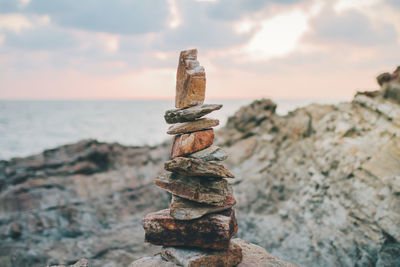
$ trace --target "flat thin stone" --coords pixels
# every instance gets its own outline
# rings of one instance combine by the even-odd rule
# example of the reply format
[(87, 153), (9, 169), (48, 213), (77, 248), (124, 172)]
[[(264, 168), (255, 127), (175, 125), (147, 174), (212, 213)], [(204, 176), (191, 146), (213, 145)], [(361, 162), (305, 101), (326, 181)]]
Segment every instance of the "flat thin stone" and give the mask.
[(142, 223), (145, 233), (145, 241), (155, 245), (172, 246), (183, 246), (194, 247), (218, 250), (228, 250), (230, 245), (230, 240), (237, 232), (238, 226), (234, 210), (230, 209), (224, 211), (220, 213), (210, 214), (194, 220), (187, 221), (177, 220), (170, 216), (170, 211), (168, 209), (163, 210), (148, 214), (143, 218)]
[(237, 244), (231, 242), (228, 250), (224, 251), (216, 251), (205, 249), (186, 248), (172, 247), (164, 247), (161, 252), (162, 256), (166, 259), (179, 265), (179, 266), (188, 267), (215, 266), (222, 266), (231, 267), (236, 265), (241, 262), (242, 258), (242, 251), (241, 247)]
[(166, 162), (165, 162), (164, 166), (165, 170), (181, 174), (187, 176), (207, 177), (218, 178), (234, 178), (234, 175), (227, 169), (222, 165), (215, 162), (211, 162), (193, 158), (178, 157)]
[(182, 198), (178, 196), (172, 195), (172, 201), (170, 207), (170, 215), (178, 220), (191, 220), (199, 218), (207, 214), (213, 213), (225, 210), (233, 207), (237, 203), (233, 195), (227, 197), (223, 204), (220, 206), (216, 206), (204, 204), (199, 203)]
[(233, 192), (232, 188), (229, 184), (226, 179), (209, 179), (198, 177), (185, 177), (178, 174), (169, 173), (158, 176), (155, 180), (154, 183), (161, 188), (173, 194), (183, 198), (197, 202), (202, 203), (208, 204), (216, 206), (224, 206), (226, 202), (229, 197), (233, 197)]
[(213, 128), (208, 130), (204, 130), (191, 133), (174, 136), (173, 143), (171, 151), (171, 158), (173, 158), (190, 154), (211, 146), (213, 144), (214, 136), (214, 132)]
[(202, 105), (197, 105), (192, 107), (181, 109), (177, 109), (167, 110), (164, 115), (165, 121), (169, 124), (184, 122), (192, 121), (210, 113), (216, 110), (217, 110), (221, 109), (223, 105), (221, 104), (204, 104)]
[(203, 67), (198, 64), (197, 59), (197, 48), (192, 50), (185, 50), (180, 53), (176, 79), (176, 89), (175, 108), (184, 108), (196, 105), (203, 104), (205, 98), (206, 80), (205, 72)]
[(221, 148), (213, 145), (209, 147), (194, 153), (188, 155), (188, 157), (193, 158), (199, 159), (207, 161), (221, 161), (225, 160), (228, 156), (226, 152)]
[(190, 122), (187, 122), (179, 123), (172, 125), (168, 128), (167, 134), (173, 135), (185, 133), (189, 133), (202, 130), (209, 128), (214, 127), (219, 125), (219, 120), (215, 119), (207, 118), (204, 118)]

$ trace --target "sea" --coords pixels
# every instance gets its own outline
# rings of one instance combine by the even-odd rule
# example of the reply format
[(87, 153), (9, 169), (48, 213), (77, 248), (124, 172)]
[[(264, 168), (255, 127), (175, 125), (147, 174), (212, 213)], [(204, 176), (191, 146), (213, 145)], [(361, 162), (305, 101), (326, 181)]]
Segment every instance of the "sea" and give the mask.
[[(8, 160), (14, 157), (23, 157), (41, 152), (44, 150), (90, 138), (105, 142), (115, 142), (125, 145), (141, 146), (146, 145), (156, 145), (169, 138), (166, 132), (168, 126), (165, 122), (163, 116), (166, 110), (174, 108), (174, 102), (170, 100), (0, 100), (0, 160)], [(255, 99), (220, 99), (206, 102), (224, 105), (222, 109), (214, 112), (207, 116), (221, 120), (217, 129), (225, 124), (229, 116), (233, 115), (240, 107), (251, 103)], [(310, 103), (333, 104), (338, 103), (346, 99), (272, 99), (278, 104), (277, 113), (283, 116), (290, 111)]]

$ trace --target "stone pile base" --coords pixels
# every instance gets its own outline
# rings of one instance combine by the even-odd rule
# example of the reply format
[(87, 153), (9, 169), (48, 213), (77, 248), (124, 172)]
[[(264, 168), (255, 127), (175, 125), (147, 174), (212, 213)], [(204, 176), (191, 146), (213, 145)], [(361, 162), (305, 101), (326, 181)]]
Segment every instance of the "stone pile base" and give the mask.
[(178, 266), (191, 267), (202, 267), (207, 266), (220, 267), (225, 266), (252, 267), (297, 267), (293, 264), (279, 259), (271, 255), (264, 249), (256, 245), (247, 242), (241, 239), (237, 238), (231, 240), (231, 244), (229, 250), (225, 251), (213, 251), (201, 249), (180, 248), (172, 247), (163, 247), (162, 252), (150, 257), (143, 257), (133, 262), (130, 267), (174, 267)]

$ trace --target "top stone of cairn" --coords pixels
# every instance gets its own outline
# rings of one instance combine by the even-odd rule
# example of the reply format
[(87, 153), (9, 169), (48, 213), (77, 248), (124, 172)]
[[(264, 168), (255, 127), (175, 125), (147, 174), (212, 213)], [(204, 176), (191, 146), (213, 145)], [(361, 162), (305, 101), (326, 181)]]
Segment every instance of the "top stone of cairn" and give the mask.
[(199, 63), (197, 60), (197, 49), (193, 49), (191, 50), (183, 50), (180, 54), (177, 72), (176, 90), (175, 107), (178, 108), (185, 108), (197, 105), (203, 104), (205, 97), (205, 92), (206, 82), (205, 71), (203, 67), (199, 65)]

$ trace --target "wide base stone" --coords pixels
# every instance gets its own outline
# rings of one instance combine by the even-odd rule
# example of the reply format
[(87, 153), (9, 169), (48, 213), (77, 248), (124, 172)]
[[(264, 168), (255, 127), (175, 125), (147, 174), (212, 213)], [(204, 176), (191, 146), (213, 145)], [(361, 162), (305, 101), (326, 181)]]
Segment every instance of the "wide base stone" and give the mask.
[(235, 266), (242, 261), (242, 251), (241, 247), (237, 244), (231, 242), (229, 249), (226, 251), (216, 251), (204, 249), (176, 248), (178, 247), (164, 247), (161, 253), (162, 257), (181, 266), (188, 267), (214, 266), (217, 267), (228, 267)]
[(234, 210), (230, 209), (216, 214), (210, 214), (195, 220), (187, 221), (177, 220), (172, 217), (168, 208), (160, 211), (148, 214), (143, 219), (142, 224), (145, 231), (145, 241), (155, 245), (170, 246), (182, 246), (202, 248), (217, 250), (229, 250), (230, 240), (237, 232), (238, 226)]
[(223, 204), (219, 206), (210, 205), (199, 203), (192, 201), (173, 195), (170, 207), (170, 215), (176, 219), (181, 220), (191, 220), (199, 218), (207, 214), (214, 213), (225, 210), (231, 208), (236, 204), (236, 199), (232, 196), (228, 196)]

